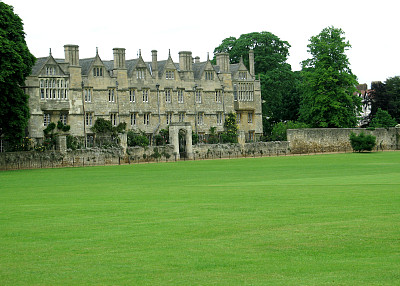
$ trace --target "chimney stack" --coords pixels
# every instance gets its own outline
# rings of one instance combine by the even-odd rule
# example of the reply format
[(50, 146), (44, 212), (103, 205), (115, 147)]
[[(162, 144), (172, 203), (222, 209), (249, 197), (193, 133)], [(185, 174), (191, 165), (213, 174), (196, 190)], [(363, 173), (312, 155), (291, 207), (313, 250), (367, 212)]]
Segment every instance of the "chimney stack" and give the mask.
[(152, 55), (152, 73), (156, 75), (157, 78), (158, 65), (157, 60), (157, 50), (153, 50), (151, 51)]
[(223, 73), (229, 73), (230, 71), (229, 54), (227, 53), (220, 53), (216, 55), (216, 61), (218, 66), (220, 67), (220, 71)]
[(250, 73), (253, 77), (255, 74), (255, 69), (254, 54), (254, 50), (252, 49), (250, 49), (249, 54), (249, 65)]
[(114, 59), (114, 69), (126, 69), (125, 58), (125, 49), (123, 48), (115, 48), (113, 49)]
[(188, 51), (183, 51), (179, 52), (179, 62), (180, 70), (183, 71), (191, 71), (192, 69), (192, 63), (193, 61), (192, 56), (192, 52)]
[(79, 66), (79, 46), (77, 45), (64, 45), (65, 57), (65, 62), (69, 63), (72, 66)]

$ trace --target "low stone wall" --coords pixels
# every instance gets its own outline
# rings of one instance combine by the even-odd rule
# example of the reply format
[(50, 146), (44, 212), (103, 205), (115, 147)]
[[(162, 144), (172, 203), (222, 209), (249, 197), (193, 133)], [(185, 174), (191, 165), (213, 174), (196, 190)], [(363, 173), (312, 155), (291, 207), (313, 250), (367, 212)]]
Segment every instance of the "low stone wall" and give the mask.
[(10, 152), (0, 153), (0, 170), (23, 169), (48, 168), (65, 167), (93, 166), (100, 165), (121, 164), (124, 157), (122, 149), (118, 148), (104, 149), (92, 148), (94, 149), (76, 150), (74, 151), (70, 150), (66, 152), (54, 151), (48, 151), (40, 152), (36, 151), (16, 152)]
[(164, 146), (158, 146), (136, 147), (128, 147), (126, 151), (126, 155), (124, 161), (126, 163), (133, 163), (159, 161), (171, 161), (176, 160), (173, 145), (166, 145)]
[[(176, 161), (178, 158), (174, 152), (173, 144), (165, 146), (128, 147), (125, 155), (122, 148), (117, 148), (103, 149), (95, 148), (71, 151), (73, 150), (68, 150), (64, 152), (58, 151), (48, 151), (40, 152), (36, 151), (0, 153), (0, 170), (30, 169), (41, 168), (74, 167), (123, 164), (131, 164), (145, 162), (161, 162)], [(256, 157), (284, 155), (289, 154), (289, 142), (256, 142), (258, 143), (234, 144), (199, 144), (193, 146), (193, 160), (226, 158)]]
[(399, 146), (400, 128), (378, 128), (374, 130), (369, 130), (361, 128), (312, 128), (310, 129), (293, 129), (287, 130), (287, 137), (289, 142), (291, 153), (296, 154), (310, 153), (331, 152), (348, 152), (352, 150), (350, 143), (349, 137), (352, 132), (359, 134), (362, 132), (376, 136), (377, 148), (379, 150), (398, 150)]
[(203, 159), (226, 158), (253, 157), (285, 155), (289, 153), (289, 143), (285, 141), (283, 142), (260, 142), (240, 144), (199, 144), (193, 146), (194, 159)]

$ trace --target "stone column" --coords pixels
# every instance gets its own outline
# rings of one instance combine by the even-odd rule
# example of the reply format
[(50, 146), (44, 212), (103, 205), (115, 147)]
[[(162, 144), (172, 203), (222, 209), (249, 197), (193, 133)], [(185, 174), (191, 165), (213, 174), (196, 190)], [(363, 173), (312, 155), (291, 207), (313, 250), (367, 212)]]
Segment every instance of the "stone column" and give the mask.
[(191, 160), (193, 159), (193, 155), (192, 138), (192, 129), (190, 123), (186, 123), (186, 151), (187, 157), (190, 161)]
[(121, 134), (118, 135), (118, 136), (120, 140), (120, 144), (123, 150), (123, 154), (126, 155), (127, 145), (127, 134), (125, 133)]
[(64, 134), (60, 134), (62, 135), (57, 136), (57, 150), (63, 153), (66, 153), (67, 148), (67, 144), (66, 135)]
[(173, 146), (173, 150), (176, 160), (178, 160), (180, 159), (179, 150), (179, 127), (172, 124), (169, 127), (169, 141)]

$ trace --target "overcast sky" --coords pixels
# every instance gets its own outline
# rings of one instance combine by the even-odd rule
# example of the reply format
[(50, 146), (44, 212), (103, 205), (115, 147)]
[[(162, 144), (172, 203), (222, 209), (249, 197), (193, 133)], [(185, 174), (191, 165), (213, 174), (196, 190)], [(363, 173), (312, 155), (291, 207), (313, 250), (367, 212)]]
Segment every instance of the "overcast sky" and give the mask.
[(226, 38), (232, 36), (238, 38), (241, 34), (265, 31), (270, 32), (291, 44), (289, 62), (294, 70), (299, 70), (301, 61), (310, 57), (306, 50), (310, 37), (319, 34), (324, 27), (333, 26), (344, 30), (346, 38), (352, 46), (348, 54), (352, 70), (362, 84), (377, 80), (384, 81), (389, 77), (400, 75), (400, 59), (399, 14), (400, 0), (337, 0), (333, 1), (315, 0), (288, 0), (284, 1), (254, 0), (241, 1), (213, 0), (192, 1), (188, 0), (114, 0), (110, 1), (74, 0), (59, 1), (51, 0), (5, 0), (23, 20), (27, 43), (31, 52), (37, 57), (48, 56), (50, 47), (54, 57), (64, 58), (64, 44), (75, 44), (80, 46), (80, 58), (94, 57), (98, 46), (100, 57), (104, 60), (112, 60), (114, 47), (126, 48), (126, 59), (135, 59), (140, 48), (145, 61), (151, 61), (151, 50), (158, 50), (158, 60), (167, 59), (169, 48), (173, 59), (177, 63), (179, 51), (192, 51), (194, 56), (200, 56), (201, 60), (206, 60), (208, 51), (213, 57), (213, 50)]

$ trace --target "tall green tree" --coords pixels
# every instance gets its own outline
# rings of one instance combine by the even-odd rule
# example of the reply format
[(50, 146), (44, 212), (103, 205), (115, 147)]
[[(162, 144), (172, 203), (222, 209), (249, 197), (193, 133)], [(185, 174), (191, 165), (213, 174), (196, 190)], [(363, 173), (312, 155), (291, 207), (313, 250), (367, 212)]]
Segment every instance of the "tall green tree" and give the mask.
[(344, 36), (344, 30), (332, 27), (329, 27), (322, 30), (322, 32), (316, 36), (311, 37), (308, 47), (308, 51), (312, 57), (302, 62), (303, 88), (304, 86), (300, 110), (300, 120), (308, 124), (313, 127), (354, 127), (357, 123), (357, 115), (359, 114), (361, 106), (361, 99), (355, 94), (357, 82), (356, 76), (352, 73), (346, 52), (351, 46)]
[(300, 76), (291, 71), (291, 66), (286, 62), (289, 55), (290, 44), (286, 41), (284, 41), (272, 33), (263, 31), (265, 32), (255, 32), (241, 35), (239, 38), (231, 37), (224, 39), (221, 44), (215, 48), (214, 53), (226, 52), (229, 53), (231, 63), (239, 63), (240, 59), (243, 58), (243, 63), (249, 68), (249, 50), (253, 48), (255, 61), (255, 74), (260, 78), (261, 84), (261, 91), (263, 103), (262, 109), (263, 113), (263, 117), (264, 133), (269, 133), (272, 129), (272, 125), (277, 122), (288, 120), (297, 120), (299, 107), (300, 97), (299, 88)]
[(379, 109), (385, 110), (398, 122), (400, 122), (400, 76), (396, 76), (386, 79), (385, 83), (379, 82), (373, 82), (371, 86), (372, 91), (371, 94), (372, 99), (371, 114), (371, 118), (375, 117)]
[(0, 136), (4, 136), (4, 138), (13, 145), (20, 143), (25, 135), (25, 130), (27, 126), (29, 118), (28, 96), (24, 92), (22, 88), (26, 78), (30, 73), (35, 61), (35, 57), (30, 52), (25, 41), (25, 37), (22, 20), (14, 12), (12, 7), (0, 1)]

